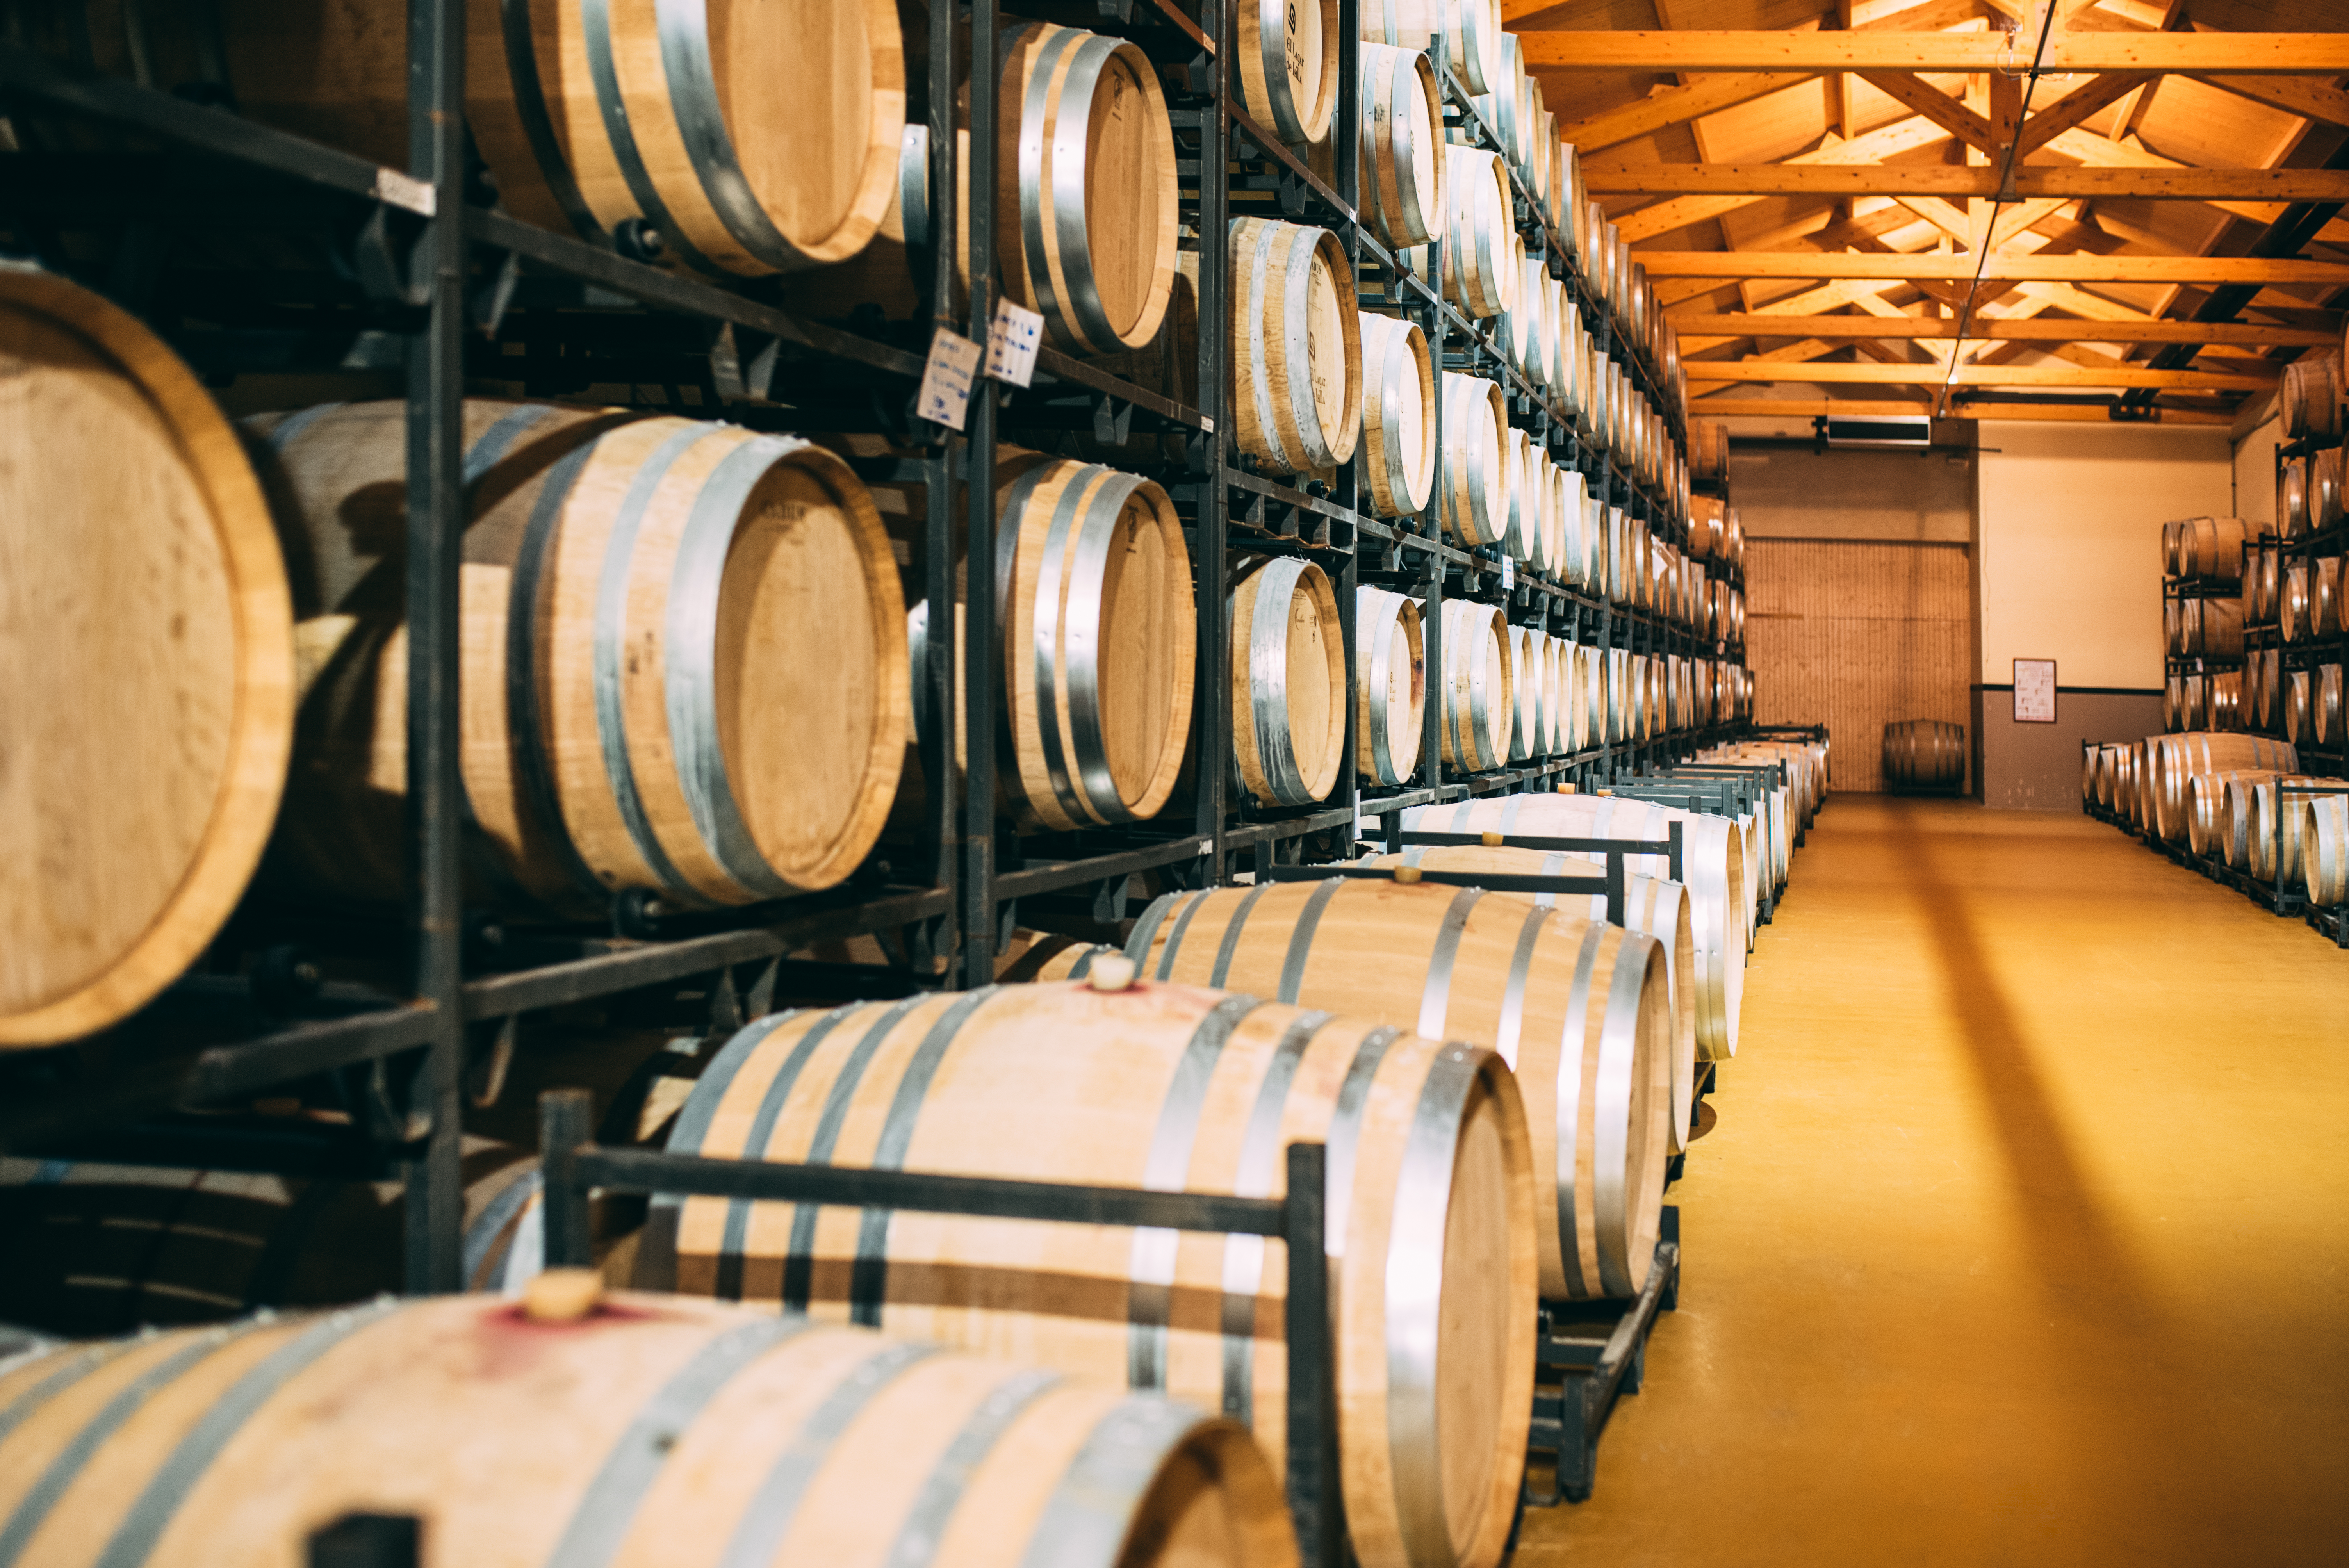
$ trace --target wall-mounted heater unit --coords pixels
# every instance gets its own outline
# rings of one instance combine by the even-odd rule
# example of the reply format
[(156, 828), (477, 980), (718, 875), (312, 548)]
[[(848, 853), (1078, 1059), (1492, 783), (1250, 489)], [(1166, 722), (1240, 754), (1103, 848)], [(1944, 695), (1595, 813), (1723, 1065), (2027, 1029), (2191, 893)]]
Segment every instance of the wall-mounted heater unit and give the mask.
[(1931, 445), (1931, 419), (1925, 416), (1886, 416), (1882, 417), (1818, 416), (1814, 420), (1815, 436), (1828, 448), (1922, 449)]

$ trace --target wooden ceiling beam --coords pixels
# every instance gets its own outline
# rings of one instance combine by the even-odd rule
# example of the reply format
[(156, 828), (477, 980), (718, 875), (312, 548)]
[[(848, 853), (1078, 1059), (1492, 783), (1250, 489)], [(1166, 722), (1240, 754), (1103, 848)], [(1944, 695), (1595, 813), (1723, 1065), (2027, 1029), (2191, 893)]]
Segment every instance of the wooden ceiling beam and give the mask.
[[(1831, 139), (1820, 148), (1785, 160), (1785, 166), (1801, 167), (1830, 166), (1859, 167), (1948, 140), (1946, 134), (1934, 123), (1920, 116), (1896, 121), (1847, 142)], [(1655, 203), (1615, 220), (1626, 240), (1637, 243), (1754, 204), (1765, 197), (1742, 194), (1718, 197), (1689, 196)]]
[(2349, 126), (2349, 95), (2320, 77), (2239, 76), (2196, 73), (2197, 78), (2225, 91), (2294, 115), (2338, 126)]
[(1941, 385), (1946, 376), (1959, 386), (2119, 388), (2182, 391), (2261, 391), (2275, 384), (2275, 377), (2182, 370), (2158, 370), (2137, 366), (2116, 366), (2109, 370), (2071, 366), (1959, 366), (1953, 373), (1937, 362), (1918, 361), (1903, 364), (1808, 364), (1794, 366), (1764, 362), (1719, 361), (1683, 361), (1690, 385), (1718, 383), (1788, 382), (1826, 385)]
[[(2121, 343), (2186, 342), (2269, 346), (2328, 346), (2339, 342), (2341, 334), (2246, 324), (2198, 324), (2176, 321), (2013, 320), (1976, 316), (1965, 335), (1967, 340), (2051, 342), (2095, 341)], [(1684, 343), (1694, 336), (1733, 338), (1799, 334), (1815, 338), (1874, 339), (1956, 339), (1959, 323), (1953, 318), (1816, 315), (1787, 320), (1784, 315), (1742, 313), (1671, 316), (1672, 325)]]
[(2349, 286), (2349, 263), (2250, 257), (1992, 253), (1985, 259), (1970, 254), (1836, 254), (1792, 252), (1733, 252), (1640, 251), (1634, 256), (1651, 278), (1896, 279), (1971, 282), (1979, 264), (1984, 280), (2166, 284), (2199, 283)]
[[(1909, 403), (1899, 400), (1742, 397), (1716, 395), (1691, 401), (1691, 414), (1699, 418), (1810, 418), (1819, 417), (1879, 418), (1889, 416), (1929, 416), (1933, 412), (1930, 401)], [(1961, 393), (1953, 395), (1949, 417), (1974, 419), (2000, 419), (2024, 422), (2107, 422), (2111, 417), (2104, 407), (2091, 404), (1995, 404), (1972, 402)], [(2228, 427), (2234, 419), (2232, 412), (2156, 406), (2150, 422)]]
[(1995, 157), (2003, 146), (1989, 119), (1910, 73), (1897, 71), (1863, 71), (1856, 74), (1899, 104), (1934, 122), (1963, 142)]
[[(1990, 199), (2000, 191), (1997, 168), (1941, 165), (1788, 163), (1654, 164), (1586, 170), (1586, 182), (1592, 194), (1708, 195)], [(2015, 193), (2027, 199), (2247, 201), (2349, 201), (2349, 170), (2281, 169), (2208, 169), (2187, 166), (2026, 167), (2015, 170)]]
[[(1551, 71), (1643, 72), (1899, 71), (1940, 74), (2023, 70), (2032, 64), (2030, 54), (2003, 32), (1883, 31), (1526, 31), (1519, 35), (1527, 67)], [(2049, 38), (2040, 65), (2048, 75), (2110, 72), (2335, 77), (2349, 72), (2349, 33), (2148, 33), (2075, 32)]]
[(2136, 73), (2107, 73), (2096, 77), (2040, 108), (2028, 118), (2017, 139), (2017, 160), (2024, 159), (2054, 136), (2078, 126), (2152, 79), (2147, 75)]

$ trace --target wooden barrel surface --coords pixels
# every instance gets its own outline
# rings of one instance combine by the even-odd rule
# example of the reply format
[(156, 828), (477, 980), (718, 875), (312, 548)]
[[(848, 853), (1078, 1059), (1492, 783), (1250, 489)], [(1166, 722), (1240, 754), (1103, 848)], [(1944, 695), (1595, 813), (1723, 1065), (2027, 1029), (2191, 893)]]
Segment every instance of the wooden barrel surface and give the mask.
[[(1497, 153), (1448, 142), (1444, 148), (1445, 229), (1443, 236), (1441, 291), (1473, 319), (1499, 317), (1513, 303), (1520, 280), (1520, 252), (1512, 217), (1514, 202), (1506, 172)], [(1423, 252), (1413, 270), (1427, 277)]]
[(1327, 138), (1338, 97), (1340, 21), (1337, 0), (1243, 0), (1236, 8), (1237, 86), (1241, 107), (1257, 123), (1294, 146), (1318, 143)]
[[(1331, 1291), (1343, 1502), (1355, 1552), (1367, 1568), (1494, 1568), (1511, 1529), (1529, 1408), (1537, 1235), (1528, 1133), (1516, 1080), (1493, 1052), (1243, 995), (1154, 979), (1114, 994), (1063, 984), (1010, 985), (759, 1019), (722, 1050), (681, 1116), (671, 1151), (1278, 1197), (1287, 1143), (1312, 1139), (1331, 1145)], [(1235, 1237), (694, 1198), (656, 1200), (643, 1253), (647, 1284), (792, 1306), (1169, 1395), (1244, 1421), (1278, 1462), (1286, 1439), (1280, 1270), (1260, 1244)]]
[[(905, 743), (908, 701), (905, 614), (889, 543), (868, 492), (837, 455), (805, 441), (707, 421), (470, 399), (462, 416), (473, 511), (465, 533), (461, 770), (469, 806), (471, 868), (483, 897), (577, 911), (604, 909), (615, 890), (642, 888), (689, 905), (736, 904), (836, 885), (865, 858), (885, 821)], [(332, 405), (247, 421), (294, 572), (303, 689), (295, 764), (273, 861), (300, 888), (376, 900), (398, 898), (405, 846), (404, 405)]]
[(2309, 484), (2309, 464), (2304, 457), (2283, 459), (2277, 470), (2277, 496), (2275, 518), (2281, 536), (2289, 539), (2306, 533), (2310, 529)]
[(1391, 250), (1426, 244), (1440, 236), (1444, 212), (1443, 185), (1445, 164), (1441, 98), (1432, 61), (1420, 50), (1364, 42), (1359, 47), (1362, 206), (1381, 239)]
[(1261, 806), (1302, 806), (1326, 798), (1343, 769), (1347, 714), (1344, 645), (1334, 586), (1319, 566), (1290, 557), (1236, 557), (1231, 569), (1234, 584), (1228, 594), (1233, 771), (1237, 785)]
[(1528, 1108), (1533, 1169), (1542, 1172), (1537, 1224), (1542, 1296), (1576, 1299), (1637, 1294), (1652, 1263), (1669, 1135), (1671, 1024), (1664, 955), (1658, 943), (1600, 923), (1471, 888), (1338, 879), (1167, 895), (1138, 920), (1126, 953), (1153, 981), (1225, 984), (1326, 1007), (1345, 1007), (1391, 1025), (1487, 1047), (1512, 1066)]
[(2192, 775), (2220, 772), (2237, 768), (2297, 769), (2299, 760), (2292, 746), (2258, 736), (2196, 731), (2148, 738), (2147, 817), (2158, 836), (2171, 842), (2185, 842), (2188, 831), (2186, 779)]
[[(468, 8), (467, 120), (507, 210), (528, 222), (599, 241), (622, 233), (630, 248), (719, 273), (758, 274), (796, 271), (852, 257), (872, 238), (895, 191), (905, 105), (899, 17), (888, 0), (819, 0), (787, 14), (771, 7), (473, 5)], [(303, 0), (238, 0), (219, 8), (217, 45), (240, 112), (400, 170), (408, 167), (406, 27), (396, 10), (371, 4), (315, 5)]]
[(415, 1514), (430, 1560), (510, 1568), (568, 1562), (682, 1565), (809, 1561), (1017, 1563), (1038, 1555), (1105, 1564), (1295, 1564), (1294, 1539), (1273, 1472), (1243, 1431), (1180, 1405), (852, 1328), (714, 1303), (620, 1293), (562, 1321), (534, 1321), (522, 1304), (470, 1295), (284, 1316), (56, 1349), (0, 1371), (0, 1527), (25, 1563), (208, 1562), (253, 1568), (302, 1561), (307, 1535), (353, 1510)]
[(1423, 727), (1426, 676), (1420, 603), (1409, 596), (1379, 587), (1362, 586), (1356, 590), (1357, 748), (1356, 767), (1361, 778), (1378, 785), (1399, 785), (1413, 776), (1419, 767)]
[[(1666, 960), (1666, 987), (1671, 1022), (1671, 1150), (1684, 1150), (1692, 1115), (1696, 1051), (1696, 1003), (1693, 924), (1685, 890), (1680, 883), (1639, 873), (1627, 873), (1623, 927), (1655, 939)], [(1410, 865), (1440, 872), (1577, 877), (1593, 874), (1589, 863), (1559, 851), (1546, 851), (1500, 846), (1413, 845), (1398, 855), (1372, 857), (1364, 863), (1374, 866)], [(1605, 894), (1507, 894), (1528, 899), (1538, 907), (1561, 909), (1592, 922), (1608, 921)]]
[(1006, 108), (998, 136), (997, 249), (1009, 297), (1042, 315), (1052, 344), (1077, 355), (1141, 348), (1157, 335), (1171, 296), (1177, 250), (1177, 181), (1172, 123), (1154, 67), (1134, 42), (1048, 23), (1022, 23), (1006, 30), (999, 96)]
[(2344, 479), (2344, 459), (2349, 459), (2342, 447), (2330, 447), (2309, 455), (2306, 500), (2311, 531), (2333, 528), (2349, 515), (2349, 480)]
[[(1180, 778), (1188, 745), (1195, 673), (1196, 615), (1188, 546), (1170, 497), (1156, 482), (1131, 473), (1011, 448), (998, 449), (996, 611), (1002, 656), (997, 779), (1005, 809), (1024, 827), (1062, 831), (1147, 820), (1164, 808)], [(926, 488), (919, 484), (876, 486), (892, 535), (906, 550), (908, 583), (926, 582)], [(917, 670), (934, 624), (926, 601), (909, 614)], [(917, 734), (936, 719), (919, 690), (915, 713)], [(909, 787), (920, 773), (909, 760), (905, 769)]]
[(2342, 361), (2333, 356), (2303, 358), (2284, 366), (2278, 398), (2286, 437), (2294, 439), (2305, 437), (2338, 437), (2342, 432), (2343, 404)]
[(1440, 458), (1439, 490), (1440, 515), (1445, 531), (1469, 549), (1503, 542), (1507, 532), (1511, 486), (1506, 464), (1506, 401), (1497, 383), (1480, 377), (1445, 370), (1439, 382), (1443, 400), (1443, 449)]
[(1963, 783), (1968, 761), (1964, 727), (1940, 721), (1910, 720), (1886, 724), (1883, 743), (1883, 767), (1886, 782), (1897, 788), (1951, 788)]
[(1230, 224), (1230, 338), (1234, 426), (1240, 449), (1285, 472), (1325, 469), (1351, 459), (1361, 421), (1362, 352), (1351, 268), (1334, 234), (1326, 230), (1256, 218), (1239, 218)]
[(0, 1048), (51, 1044), (98, 1031), (145, 1005), (208, 947), (247, 886), (266, 841), (285, 780), (294, 720), (294, 637), (286, 572), (261, 488), (236, 436), (196, 377), (136, 320), (88, 291), (24, 265), (0, 265)]
[(1425, 335), (1416, 323), (1361, 312), (1357, 322), (1362, 348), (1362, 438), (1363, 470), (1374, 506), (1385, 517), (1415, 516), (1426, 509), (1433, 490), (1437, 456), (1435, 446), (1435, 381)]
[[(1685, 812), (1648, 801), (1612, 797), (1521, 794), (1412, 809), (1404, 814), (1407, 828), (1439, 832), (1497, 832), (1507, 838), (1628, 839), (1636, 841), (1662, 841), (1676, 820), (1683, 831), (1682, 881), (1689, 892), (1694, 954), (1696, 1055), (1703, 1060), (1728, 1059), (1736, 1052), (1754, 887), (1742, 839), (1726, 819)], [(1627, 856), (1625, 870), (1663, 880), (1671, 875), (1666, 855)]]
[(2235, 830), (2242, 840), (2243, 869), (2261, 882), (2276, 882), (2281, 867), (2282, 886), (2288, 890), (2303, 886), (2302, 837), (2307, 822), (2306, 803), (2313, 798), (2310, 794), (2283, 792), (2282, 785), (2329, 782), (2302, 774), (2288, 772), (2261, 777), (2251, 775), (2235, 802)]
[(2306, 799), (2301, 834), (2302, 878), (2311, 904), (2329, 908), (2349, 903), (2349, 795), (2328, 793), (2285, 799)]
[(1447, 599), (1442, 603), (1443, 758), (1447, 764), (1471, 772), (1503, 767), (1508, 759), (1514, 716), (1516, 674), (1505, 615), (1497, 607), (1475, 602)]

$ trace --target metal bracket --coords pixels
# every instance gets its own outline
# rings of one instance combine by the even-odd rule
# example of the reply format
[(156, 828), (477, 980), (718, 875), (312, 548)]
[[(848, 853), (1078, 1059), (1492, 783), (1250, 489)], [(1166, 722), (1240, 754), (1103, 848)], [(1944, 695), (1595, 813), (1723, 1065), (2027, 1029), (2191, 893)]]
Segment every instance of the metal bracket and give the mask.
[(388, 207), (378, 203), (371, 209), (352, 244), (351, 259), (355, 275), (365, 293), (372, 299), (421, 309), (431, 302), (432, 284), (429, 268), (419, 265), (422, 241), (412, 246), (406, 266), (396, 253)]
[(469, 304), (469, 311), (474, 325), (485, 337), (495, 339), (521, 275), (521, 255), (509, 250), (491, 280), (474, 293)]
[(721, 324), (712, 339), (708, 356), (712, 384), (719, 397), (726, 402), (767, 402), (769, 398), (781, 339), (745, 329), (739, 335), (734, 323)]

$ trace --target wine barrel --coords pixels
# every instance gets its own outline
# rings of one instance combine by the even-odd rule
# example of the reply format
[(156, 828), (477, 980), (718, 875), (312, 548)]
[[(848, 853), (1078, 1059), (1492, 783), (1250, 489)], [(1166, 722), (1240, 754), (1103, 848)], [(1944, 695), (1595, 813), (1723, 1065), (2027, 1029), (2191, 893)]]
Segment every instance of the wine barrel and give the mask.
[(1361, 586), (1356, 590), (1357, 770), (1361, 779), (1377, 785), (1400, 785), (1411, 778), (1418, 769), (1423, 727), (1426, 676), (1419, 601), (1376, 586)]
[(1233, 562), (1227, 596), (1232, 695), (1232, 759), (1235, 782), (1257, 803), (1268, 806), (1301, 806), (1326, 798), (1343, 768), (1347, 716), (1345, 657), (1335, 590), (1319, 566), (1288, 557), (1238, 556)]
[(1510, 624), (1505, 633), (1510, 642), (1512, 668), (1515, 673), (1510, 743), (1510, 760), (1524, 761), (1538, 758), (1543, 753), (1541, 733), (1544, 721), (1541, 706), (1542, 689), (1537, 649), (1530, 628)]
[(1505, 520), (1500, 544), (1504, 554), (1516, 562), (1530, 562), (1540, 526), (1540, 498), (1534, 489), (1532, 469), (1535, 457), (1527, 432), (1516, 426), (1504, 426), (1502, 433), (1506, 505), (1504, 511)]
[(1508, 529), (1509, 481), (1506, 460), (1506, 403), (1498, 384), (1482, 377), (1445, 371), (1438, 382), (1443, 398), (1443, 447), (1438, 490), (1440, 516), (1445, 531), (1470, 549), (1502, 543)]
[(2338, 662), (2319, 666), (2315, 684), (2313, 728), (2315, 746), (2331, 751), (2341, 751), (2344, 738), (2344, 666)]
[(1362, 351), (1351, 267), (1335, 235), (1329, 231), (1263, 219), (1240, 218), (1230, 223), (1232, 416), (1240, 449), (1285, 472), (1323, 469), (1351, 460), (1361, 420)]
[(2281, 638), (2287, 643), (2306, 640), (2313, 634), (2313, 584), (2308, 564), (2304, 562), (2286, 562), (2282, 570), (2278, 621)]
[[(1118, 469), (998, 447), (996, 613), (1003, 659), (996, 774), (1000, 807), (1024, 828), (1062, 831), (1147, 820), (1163, 809), (1180, 779), (1188, 744), (1194, 693), (1196, 615), (1187, 545), (1171, 500), (1156, 482)], [(874, 487), (912, 583), (926, 582), (927, 488), (900, 481)], [(916, 670), (924, 668), (933, 617), (926, 601), (908, 615)], [(916, 688), (916, 735), (926, 733), (932, 721), (924, 687)], [(906, 760), (905, 789), (927, 788), (918, 767)], [(851, 449), (876, 457), (887, 449), (860, 440)], [(968, 515), (958, 485), (954, 515)], [(957, 561), (957, 589), (968, 575)]]
[(1425, 336), (1418, 324), (1363, 312), (1357, 320), (1362, 348), (1362, 430), (1363, 470), (1375, 509), (1387, 517), (1414, 517), (1426, 510), (1433, 490), (1435, 475), (1435, 382)]
[(2296, 769), (2299, 762), (2294, 747), (2258, 736), (2196, 731), (2148, 738), (2145, 785), (2147, 794), (2147, 819), (2158, 838), (2174, 843), (2186, 841), (2186, 779), (2191, 776), (2243, 768)]
[(1508, 761), (1515, 708), (1515, 673), (1505, 615), (1497, 607), (1475, 602), (1446, 599), (1442, 604), (1444, 619), (1440, 642), (1444, 676), (1442, 756), (1447, 765), (1467, 771), (1482, 771), (1504, 766)]
[[(470, 869), (483, 899), (600, 913), (616, 890), (643, 889), (690, 906), (737, 904), (836, 885), (865, 858), (885, 821), (904, 749), (909, 696), (905, 614), (889, 542), (866, 490), (836, 455), (802, 440), (684, 418), (470, 399), (462, 415), (470, 486), (460, 679)], [(304, 689), (292, 777), (272, 861), (299, 888), (384, 902), (401, 896), (407, 634), (402, 616), (407, 409), (394, 401), (330, 406), (246, 421), (295, 572)]]
[[(1688, 889), (1694, 944), (1696, 1052), (1702, 1059), (1725, 1059), (1734, 1055), (1739, 1033), (1744, 960), (1758, 882), (1752, 880), (1741, 836), (1728, 819), (1695, 814), (1630, 798), (1520, 794), (1413, 809), (1405, 813), (1406, 828), (1436, 832), (1497, 832), (1506, 838), (1590, 838), (1662, 841), (1674, 820), (1682, 825), (1682, 879)], [(1627, 856), (1626, 870), (1658, 878), (1671, 874), (1666, 855)]]
[(2284, 366), (2278, 400), (2287, 438), (2295, 439), (2308, 437), (2333, 438), (2343, 434), (2343, 406), (2342, 360), (2330, 355), (2321, 357), (2303, 358)]
[(1444, 215), (1443, 182), (1445, 167), (1442, 100), (1430, 57), (1416, 49), (1366, 43), (1359, 46), (1362, 208), (1381, 242), (1392, 250), (1427, 244), (1440, 236)]
[[(736, 1037), (705, 1072), (669, 1145), (673, 1152), (1278, 1197), (1284, 1143), (1303, 1139), (1330, 1143), (1332, 1311), (1343, 1509), (1364, 1568), (1493, 1567), (1511, 1530), (1529, 1405), (1537, 1256), (1528, 1131), (1516, 1081), (1493, 1052), (1193, 985), (1154, 982), (1108, 994), (1080, 985), (1022, 985), (761, 1018)], [(1286, 1442), (1280, 1270), (1241, 1239), (691, 1197), (656, 1199), (643, 1252), (645, 1284), (799, 1307), (1167, 1394), (1245, 1421), (1277, 1459)]]
[(1884, 728), (1883, 768), (1886, 783), (1895, 789), (1947, 789), (1963, 784), (1967, 761), (1965, 733), (1961, 726), (1936, 721), (1910, 720), (1887, 724)]
[(2311, 904), (2330, 909), (2349, 903), (2349, 795), (2330, 793), (2306, 796), (2301, 842), (2302, 881)]
[[(469, 9), (466, 119), (508, 211), (533, 224), (678, 260), (704, 272), (753, 275), (794, 272), (855, 255), (873, 236), (895, 191), (905, 89), (898, 15), (888, 0), (821, 0), (812, 6), (648, 7), (472, 5)], [(217, 43), (241, 113), (402, 170), (409, 162), (407, 28), (398, 7), (376, 4), (316, 5), (307, 0), (244, 0), (219, 9)]]
[(1327, 139), (1336, 104), (1339, 70), (1340, 16), (1336, 0), (1243, 0), (1236, 8), (1237, 89), (1241, 108), (1260, 125), (1291, 145), (1317, 144)]
[(2250, 780), (2233, 805), (2243, 851), (2242, 868), (2259, 881), (2275, 882), (2282, 870), (2282, 885), (2289, 890), (2303, 886), (2302, 840), (2307, 819), (2304, 808), (2312, 795), (2282, 792), (2281, 785), (2332, 782), (2292, 772), (2275, 774), (2245, 772)]
[(1498, 317), (1513, 304), (1521, 279), (1521, 247), (1513, 222), (1514, 201), (1507, 174), (1497, 153), (1448, 142), (1444, 148), (1446, 217), (1442, 250), (1442, 292), (1473, 319)]
[[(1671, 1150), (1685, 1150), (1692, 1109), (1696, 1047), (1693, 928), (1685, 890), (1679, 882), (1627, 872), (1622, 927), (1655, 940), (1665, 958), (1665, 977), (1671, 1030)], [(1444, 872), (1579, 877), (1593, 874), (1590, 863), (1557, 851), (1547, 851), (1501, 846), (1413, 846), (1397, 855), (1375, 856), (1363, 863), (1382, 868), (1400, 864)], [(1609, 918), (1605, 894), (1510, 894), (1529, 899), (1539, 908), (1559, 908), (1594, 923)]]
[(1361, 40), (1428, 54), (1442, 46), (1452, 68), (1471, 96), (1489, 92), (1485, 63), (1491, 57), (1502, 27), (1498, 6), (1490, 0), (1382, 0), (1380, 4), (1361, 7), (1359, 26)]
[(1670, 1135), (1671, 1026), (1665, 952), (1652, 939), (1560, 911), (1472, 889), (1338, 879), (1166, 895), (1138, 919), (1126, 954), (1154, 984), (1226, 983), (1486, 1047), (1512, 1067), (1526, 1099), (1533, 1169), (1541, 1172), (1537, 1224), (1540, 1295), (1547, 1298), (1624, 1297), (1642, 1288), (1652, 1261)]
[(2349, 629), (2349, 616), (2344, 616), (2344, 593), (2349, 593), (2349, 583), (2344, 583), (2344, 558), (2338, 556), (2317, 557), (2312, 563), (2310, 582), (2311, 591), (2310, 623), (2313, 638), (2335, 638)]
[(0, 1049), (69, 1041), (119, 1021), (150, 1001), (208, 947), (250, 882), (280, 804), (294, 729), (295, 645), (286, 573), (262, 490), (234, 432), (195, 377), (139, 322), (92, 293), (26, 266), (0, 266)]
[(2283, 459), (2277, 470), (2277, 498), (2275, 517), (2278, 533), (2286, 540), (2302, 535), (2310, 531), (2309, 486), (2309, 464), (2304, 457)]
[(2310, 531), (2328, 529), (2341, 523), (2349, 513), (2349, 483), (2344, 483), (2344, 450), (2337, 446), (2308, 455), (2307, 501)]
[(327, 1315), (256, 1315), (228, 1326), (57, 1348), (0, 1371), (1, 1464), (8, 1477), (0, 1525), (30, 1562), (283, 1563), (302, 1561), (310, 1532), (351, 1511), (413, 1513), (436, 1557), (500, 1568), (585, 1560), (697, 1564), (814, 1561), (1058, 1559), (1081, 1542), (1105, 1560), (1148, 1564), (1296, 1564), (1295, 1542), (1274, 1473), (1243, 1431), (1177, 1404), (874, 1334), (716, 1303), (625, 1294), (562, 1303), (551, 1289), (531, 1305), (474, 1295), (376, 1303)]

